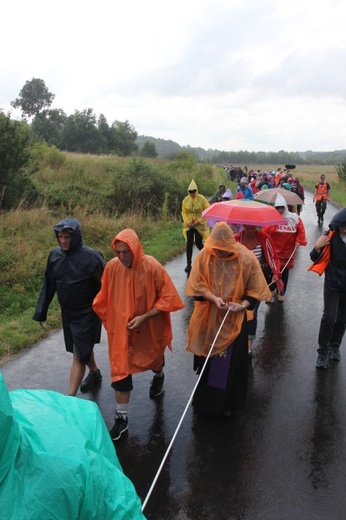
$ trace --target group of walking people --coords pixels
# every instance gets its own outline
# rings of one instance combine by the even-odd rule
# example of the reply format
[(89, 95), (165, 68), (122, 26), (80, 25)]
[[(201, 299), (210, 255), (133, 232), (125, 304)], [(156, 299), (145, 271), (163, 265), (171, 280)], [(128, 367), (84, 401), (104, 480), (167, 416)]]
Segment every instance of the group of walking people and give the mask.
[[(325, 271), (324, 309), (318, 337), (318, 358), (316, 364), (317, 368), (327, 368), (329, 359), (338, 361), (341, 357), (339, 349), (346, 325), (345, 303), (346, 277), (346, 250), (342, 246), (345, 241), (344, 233), (346, 224), (346, 210), (341, 210), (330, 223), (330, 231), (321, 237), (316, 243), (310, 255), (311, 259), (314, 263), (310, 269), (321, 274)], [(243, 225), (241, 230), (233, 234), (234, 239), (242, 244), (256, 256), (268, 285), (271, 289), (271, 294), (265, 301), (272, 304), (276, 297), (278, 302), (283, 303), (287, 289), (290, 270), (294, 268), (296, 253), (299, 247), (308, 245), (303, 222), (298, 212), (290, 211), (285, 198), (278, 192), (274, 205), (278, 212), (285, 220), (285, 224), (268, 226), (260, 229), (255, 226)], [(327, 201), (329, 197), (330, 186), (325, 179), (325, 175), (321, 175), (320, 181), (315, 187), (314, 198), (317, 214), (323, 216), (318, 219), (318, 224), (322, 223)], [(252, 345), (256, 335), (259, 300), (253, 305), (249, 305), (250, 309), (247, 313), (248, 347), (248, 356), (252, 356)], [(208, 225), (211, 221), (199, 220), (199, 225), (203, 226), (204, 234), (208, 234)], [(279, 172), (278, 188), (286, 179), (284, 172)], [(240, 191), (247, 185), (247, 179), (243, 178), (243, 186), (239, 183)], [(335, 299), (333, 291), (337, 291)], [(184, 209), (185, 199), (183, 203), (183, 217)], [(190, 273), (191, 267), (186, 271)]]
[[(81, 225), (75, 218), (65, 218), (54, 227), (58, 245), (49, 255), (43, 284), (34, 316), (35, 321), (46, 321), (48, 308), (56, 292), (60, 304), (66, 350), (74, 354), (71, 368), (69, 395), (76, 396), (78, 389), (86, 393), (101, 382), (102, 376), (95, 359), (93, 348), (100, 341), (101, 323), (107, 332), (108, 346), (112, 386), (115, 392), (115, 418), (110, 433), (112, 440), (117, 440), (128, 430), (128, 407), (133, 386), (133, 374), (150, 370), (153, 374), (148, 396), (153, 399), (162, 394), (164, 381), (165, 349), (171, 348), (172, 332), (170, 313), (183, 309), (184, 303), (167, 272), (156, 259), (144, 253), (141, 242), (134, 230), (126, 228), (117, 234), (111, 244), (116, 256), (106, 264), (100, 252), (83, 245)], [(210, 230), (201, 213), (209, 206), (208, 200), (198, 192), (197, 184), (192, 180), (182, 204), (183, 232), (187, 242), (187, 277), (186, 294), (194, 299), (194, 308), (187, 331), (186, 349), (193, 354), (193, 368), (201, 377), (192, 401), (196, 409), (214, 415), (229, 416), (234, 408), (243, 408), (246, 399), (248, 362), (256, 332), (258, 307), (261, 301), (272, 302), (275, 295), (282, 304), (288, 283), (288, 272), (293, 268), (296, 249), (307, 244), (303, 222), (298, 215), (289, 211), (285, 199), (278, 195), (274, 206), (287, 223), (258, 230), (255, 226), (245, 225), (235, 234), (226, 222), (217, 222)], [(339, 348), (346, 326), (346, 209), (339, 212), (331, 222), (330, 233), (317, 241), (311, 255), (317, 269), (326, 273), (325, 306), (319, 337), (319, 356), (317, 366), (327, 368), (329, 358), (340, 360)], [(192, 263), (193, 243), (201, 250)], [(83, 381), (87, 365), (90, 371)]]

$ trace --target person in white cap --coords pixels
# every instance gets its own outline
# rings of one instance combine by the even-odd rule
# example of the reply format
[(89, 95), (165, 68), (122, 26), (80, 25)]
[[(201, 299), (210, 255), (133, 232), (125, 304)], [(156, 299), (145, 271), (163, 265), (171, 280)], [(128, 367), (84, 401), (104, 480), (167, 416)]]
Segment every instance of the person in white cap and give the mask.
[(283, 302), (285, 293), (287, 289), (289, 270), (294, 267), (296, 250), (301, 246), (306, 246), (307, 242), (304, 225), (302, 221), (298, 215), (288, 211), (287, 203), (284, 197), (278, 193), (275, 203), (275, 208), (286, 221), (288, 223), (265, 227), (261, 230), (265, 233), (268, 234), (274, 243), (280, 262), (280, 268), (282, 275), (281, 279), (284, 285), (281, 291), (277, 290), (277, 298), (279, 302)]

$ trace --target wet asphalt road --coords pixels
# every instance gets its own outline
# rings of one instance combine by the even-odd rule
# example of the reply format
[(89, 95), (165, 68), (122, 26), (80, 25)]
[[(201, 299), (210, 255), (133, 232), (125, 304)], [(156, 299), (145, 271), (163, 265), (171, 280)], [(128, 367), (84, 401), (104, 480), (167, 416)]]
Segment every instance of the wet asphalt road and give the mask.
[[(339, 520), (346, 518), (346, 494), (344, 490), (346, 467), (346, 354), (339, 363), (331, 361), (328, 370), (319, 370), (315, 367), (318, 329), (322, 311), (323, 278), (307, 271), (310, 249), (326, 227), (318, 227), (311, 195), (307, 194), (306, 204), (301, 215), (307, 231), (308, 246), (298, 251), (296, 266), (291, 272), (285, 303), (260, 304), (257, 337), (254, 343), (254, 355), (249, 368), (250, 374), (249, 391), (246, 409), (230, 419), (200, 418), (189, 408), (144, 511), (146, 518), (156, 520)], [(196, 382), (196, 376), (192, 370), (192, 355), (185, 351), (185, 336), (193, 303), (184, 296), (186, 280), (184, 255), (165, 265), (186, 304), (185, 310), (172, 314), (174, 354), (166, 353), (165, 391), (156, 401), (149, 399), (150, 373), (135, 375), (129, 411), (129, 431), (116, 445), (117, 453), (125, 473), (132, 481), (142, 501), (146, 499), (149, 490)], [(42, 388), (67, 392), (71, 356), (64, 351), (62, 334), (59, 330), (49, 338), (0, 368), (9, 389), (26, 388)], [(104, 332), (101, 344), (94, 349), (103, 377), (102, 386), (92, 394), (79, 394), (80, 398), (96, 400), (108, 427), (113, 426), (114, 392), (110, 386), (106, 339)], [(329, 222), (336, 210), (330, 203), (325, 222)]]

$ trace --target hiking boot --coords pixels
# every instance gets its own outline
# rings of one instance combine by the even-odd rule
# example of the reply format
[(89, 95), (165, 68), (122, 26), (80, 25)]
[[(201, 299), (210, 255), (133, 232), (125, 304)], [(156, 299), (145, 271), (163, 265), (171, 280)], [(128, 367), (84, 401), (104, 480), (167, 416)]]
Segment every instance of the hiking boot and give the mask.
[(316, 367), (321, 368), (328, 368), (328, 354), (326, 353), (319, 354), (316, 364)]
[(101, 382), (102, 378), (101, 372), (98, 368), (96, 371), (92, 372), (90, 371), (88, 375), (81, 384), (80, 389), (82, 392), (86, 392), (92, 389), (96, 384)]
[(340, 361), (341, 357), (341, 355), (339, 347), (334, 347), (329, 351), (329, 355), (330, 359), (337, 361)]
[(109, 433), (113, 441), (120, 439), (121, 435), (127, 431), (128, 429), (128, 421), (127, 416), (125, 419), (124, 416), (117, 412), (115, 416), (115, 421), (113, 426)]
[(185, 269), (186, 274), (187, 273), (190, 273), (191, 269), (191, 264), (188, 264)]
[(150, 393), (149, 391), (150, 398), (154, 398), (158, 396), (162, 393), (163, 389), (164, 378), (164, 374), (160, 377), (154, 376), (150, 384)]

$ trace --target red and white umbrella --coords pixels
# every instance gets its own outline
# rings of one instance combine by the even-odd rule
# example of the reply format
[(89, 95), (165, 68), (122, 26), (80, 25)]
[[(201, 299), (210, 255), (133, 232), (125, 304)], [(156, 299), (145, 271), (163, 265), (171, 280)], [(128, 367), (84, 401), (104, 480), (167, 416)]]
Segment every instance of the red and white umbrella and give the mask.
[(208, 224), (211, 228), (216, 222), (221, 221), (231, 224), (236, 224), (260, 226), (266, 226), (284, 224), (286, 223), (286, 219), (284, 219), (274, 207), (256, 201), (240, 200), (232, 200), (230, 201), (216, 202), (203, 211), (202, 216), (208, 220)]

